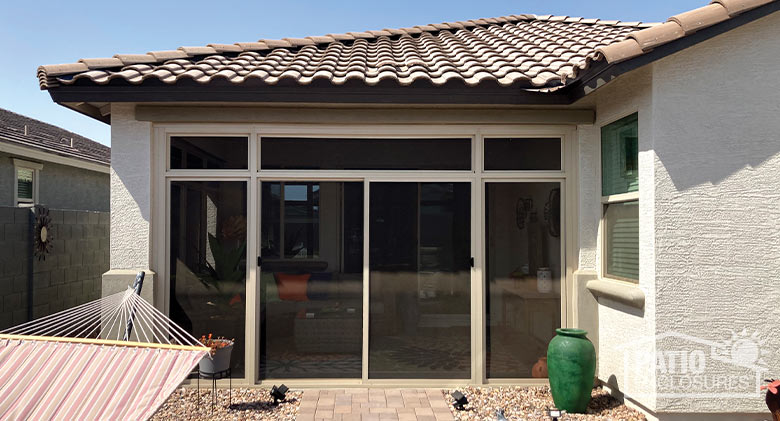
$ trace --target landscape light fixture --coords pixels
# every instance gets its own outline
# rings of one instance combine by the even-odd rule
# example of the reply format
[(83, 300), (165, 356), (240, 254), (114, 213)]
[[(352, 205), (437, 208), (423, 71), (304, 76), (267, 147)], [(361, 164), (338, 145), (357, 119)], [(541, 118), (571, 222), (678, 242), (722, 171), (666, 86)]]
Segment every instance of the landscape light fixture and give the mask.
[(280, 401), (284, 401), (286, 397), (285, 396), (289, 389), (286, 385), (283, 384), (279, 386), (274, 385), (271, 390), (270, 393), (274, 400), (274, 404), (277, 405)]
[(554, 421), (558, 421), (563, 414), (565, 412), (555, 408), (548, 408), (547, 413), (548, 411), (548, 416)]
[(468, 404), (468, 401), (464, 394), (459, 391), (454, 391), (451, 395), (454, 400), (454, 406), (457, 410), (461, 411), (465, 409), (465, 405)]

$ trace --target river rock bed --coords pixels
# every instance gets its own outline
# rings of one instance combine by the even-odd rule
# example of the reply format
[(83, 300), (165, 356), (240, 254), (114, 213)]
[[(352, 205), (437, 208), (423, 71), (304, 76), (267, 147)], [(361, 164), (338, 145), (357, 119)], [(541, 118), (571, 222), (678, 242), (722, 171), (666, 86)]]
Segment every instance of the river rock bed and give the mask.
[[(192, 420), (242, 420), (295, 421), (303, 392), (299, 391), (287, 391), (287, 400), (278, 405), (274, 405), (268, 389), (256, 389), (236, 388), (232, 390), (232, 403), (228, 406), (228, 389), (217, 389), (217, 401), (212, 414), (211, 409), (212, 396), (211, 389), (178, 388), (161, 407), (151, 419), (155, 421)], [(200, 401), (198, 404), (198, 394), (200, 394)]]
[[(532, 387), (466, 387), (458, 389), (466, 396), (469, 402), (463, 411), (456, 410), (453, 406), (454, 399), (449, 395), (457, 389), (443, 390), (445, 400), (450, 406), (451, 412), (457, 421), (479, 421), (496, 420), (496, 411), (502, 408), (508, 421), (520, 421), (551, 420), (547, 415), (547, 409), (555, 406), (548, 386)], [(592, 399), (585, 414), (566, 414), (559, 420), (598, 420), (621, 421), (646, 421), (645, 416), (639, 412), (626, 406), (610, 395), (607, 391), (600, 388), (594, 388), (592, 392)]]

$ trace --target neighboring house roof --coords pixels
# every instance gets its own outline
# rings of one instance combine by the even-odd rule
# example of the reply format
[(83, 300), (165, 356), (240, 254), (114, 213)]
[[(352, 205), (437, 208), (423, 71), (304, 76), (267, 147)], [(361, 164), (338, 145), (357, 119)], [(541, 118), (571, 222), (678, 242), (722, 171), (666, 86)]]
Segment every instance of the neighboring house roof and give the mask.
[(109, 166), (110, 162), (110, 148), (92, 140), (56, 126), (0, 108), (0, 143), (10, 144), (61, 156)]
[(776, 0), (713, 0), (709, 5), (673, 16), (661, 25), (556, 16), (519, 15), (383, 30), (231, 44), (213, 44), (140, 54), (118, 54), (110, 58), (81, 59), (76, 63), (41, 66), (38, 71), (40, 87), (49, 91), (55, 101), (101, 120), (108, 121), (108, 102), (119, 101), (369, 102), (447, 103), (569, 104), (617, 75), (780, 9)]

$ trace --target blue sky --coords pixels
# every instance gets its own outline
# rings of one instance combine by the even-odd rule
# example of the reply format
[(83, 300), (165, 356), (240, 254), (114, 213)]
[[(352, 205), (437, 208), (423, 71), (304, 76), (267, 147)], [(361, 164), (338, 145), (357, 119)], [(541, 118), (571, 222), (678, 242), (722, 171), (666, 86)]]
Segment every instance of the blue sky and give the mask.
[(650, 22), (664, 21), (671, 15), (705, 5), (708, 0), (533, 0), (507, 1), (485, 0), (457, 1), (453, 0), (325, 1), (201, 1), (175, 2), (135, 0), (131, 2), (99, 1), (50, 1), (12, 0), (3, 6), (0, 16), (0, 37), (5, 51), (0, 58), (0, 106), (62, 127), (106, 144), (110, 143), (110, 126), (52, 103), (48, 93), (39, 90), (35, 72), (39, 65), (73, 62), (84, 57), (110, 57), (117, 53), (143, 53), (153, 50), (166, 50), (186, 46), (253, 41), (263, 38), (301, 37), (309, 35), (390, 28), (525, 13), (563, 15)]

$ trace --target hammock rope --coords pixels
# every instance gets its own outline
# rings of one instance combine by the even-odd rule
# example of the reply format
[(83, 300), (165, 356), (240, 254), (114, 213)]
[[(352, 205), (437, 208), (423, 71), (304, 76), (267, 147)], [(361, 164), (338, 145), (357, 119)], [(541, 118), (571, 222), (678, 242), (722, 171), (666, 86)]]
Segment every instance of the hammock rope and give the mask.
[(1, 331), (0, 338), (4, 335), (40, 337), (73, 338), (119, 341), (131, 341), (137, 343), (150, 343), (168, 345), (203, 347), (198, 340), (189, 333), (171, 321), (157, 309), (135, 293), (131, 287), (125, 291), (118, 293)]
[(150, 418), (203, 357), (209, 356), (209, 349), (140, 296), (144, 273), (139, 273), (136, 284), (126, 290), (7, 329), (0, 332), (0, 397), (0, 421), (17, 419), (142, 420)]

